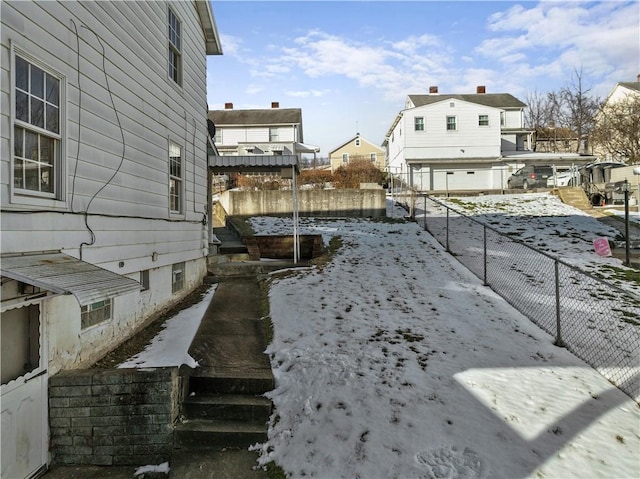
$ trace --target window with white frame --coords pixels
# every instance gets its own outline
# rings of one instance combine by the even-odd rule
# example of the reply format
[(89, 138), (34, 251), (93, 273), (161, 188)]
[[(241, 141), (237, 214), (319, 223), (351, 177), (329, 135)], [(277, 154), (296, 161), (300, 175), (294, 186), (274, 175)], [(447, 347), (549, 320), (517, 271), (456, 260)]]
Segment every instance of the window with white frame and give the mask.
[(347, 164), (349, 160), (349, 154), (347, 153), (343, 153), (342, 156), (342, 160), (343, 164)]
[(60, 116), (61, 82), (60, 78), (48, 72), (21, 56), (15, 55), (15, 114), (13, 128), (13, 185), (17, 193), (55, 198), (60, 196), (60, 191), (57, 191), (58, 177), (61, 172), (61, 153)]
[(107, 321), (112, 318), (112, 299), (106, 299), (101, 301), (100, 301), (81, 307), (81, 328), (85, 329), (90, 327)]
[(269, 130), (269, 141), (272, 142), (279, 141), (279, 132), (277, 127), (270, 127)]
[(181, 23), (173, 10), (169, 6), (168, 11), (168, 73), (170, 78), (175, 82), (180, 85), (182, 81), (181, 34)]
[(417, 131), (424, 131), (424, 118), (422, 117), (415, 117), (414, 120), (414, 130)]
[(478, 125), (481, 126), (489, 126), (489, 116), (484, 114), (482, 114), (478, 116)]
[(169, 142), (169, 195), (170, 211), (173, 213), (182, 213), (182, 189), (183, 185), (182, 174), (182, 167), (181, 146), (173, 142)]
[(500, 123), (501, 127), (504, 127), (506, 124), (506, 115), (504, 111), (500, 113)]
[(375, 164), (377, 160), (377, 154), (375, 153), (370, 153), (370, 158), (371, 162)]
[(358, 137), (356, 140), (355, 138), (355, 145), (356, 147), (360, 147), (361, 143), (361, 141)]
[(446, 130), (449, 131), (456, 131), (457, 127), (456, 120), (456, 116), (447, 116), (446, 119)]
[(172, 265), (172, 293), (176, 293), (184, 288), (185, 270), (185, 262), (180, 262), (182, 263), (177, 263)]

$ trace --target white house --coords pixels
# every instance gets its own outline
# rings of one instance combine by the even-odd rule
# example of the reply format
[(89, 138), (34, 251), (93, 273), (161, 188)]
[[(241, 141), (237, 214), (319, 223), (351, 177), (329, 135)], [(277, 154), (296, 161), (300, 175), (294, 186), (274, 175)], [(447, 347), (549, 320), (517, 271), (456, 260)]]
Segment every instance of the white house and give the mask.
[(478, 190), (498, 190), (506, 187), (508, 177), (520, 167), (529, 162), (548, 164), (571, 164), (576, 161), (589, 161), (570, 154), (533, 154), (530, 150), (530, 131), (524, 128), (524, 103), (507, 93), (487, 94), (484, 86), (478, 86), (475, 94), (438, 94), (438, 87), (430, 87), (429, 95), (408, 95), (404, 109), (398, 113), (387, 133), (383, 145), (387, 151), (389, 172), (421, 191)]
[(225, 103), (225, 110), (209, 110), (208, 119), (215, 125), (214, 142), (220, 156), (278, 156), (297, 155), (301, 153), (317, 153), (320, 148), (304, 145), (302, 114), (301, 108), (280, 108), (279, 102), (272, 102), (270, 109), (234, 109), (233, 103)]
[(208, 250), (207, 185), (206, 56), (222, 53), (210, 1), (150, 2), (3, 1), (1, 23), (1, 82), (2, 104), (0, 120), (1, 281), (2, 425), (2, 478), (32, 477), (47, 464), (47, 379), (58, 371), (88, 366), (145, 325), (145, 321), (178, 301), (203, 282)]

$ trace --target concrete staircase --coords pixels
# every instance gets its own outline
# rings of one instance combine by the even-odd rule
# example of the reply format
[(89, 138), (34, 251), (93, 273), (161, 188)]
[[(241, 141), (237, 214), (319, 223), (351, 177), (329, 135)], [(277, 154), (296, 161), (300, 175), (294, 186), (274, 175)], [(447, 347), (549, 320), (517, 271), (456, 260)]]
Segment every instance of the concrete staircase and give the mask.
[(582, 210), (590, 210), (593, 208), (583, 189), (578, 187), (567, 187), (565, 188), (558, 188), (553, 190), (552, 193), (558, 195), (562, 202)]
[(273, 403), (263, 395), (274, 389), (274, 380), (268, 356), (264, 352), (266, 345), (265, 334), (260, 316), (261, 293), (258, 276), (262, 273), (261, 261), (251, 261), (248, 248), (232, 229), (219, 225), (213, 229), (218, 242), (214, 245), (208, 259), (208, 276), (205, 281), (218, 285), (211, 301), (188, 352), (200, 365), (193, 369), (183, 367), (181, 371), (183, 386), (183, 399), (181, 407), (181, 421), (174, 427), (174, 449), (219, 451), (234, 449), (246, 449), (254, 443), (267, 441), (267, 429)]

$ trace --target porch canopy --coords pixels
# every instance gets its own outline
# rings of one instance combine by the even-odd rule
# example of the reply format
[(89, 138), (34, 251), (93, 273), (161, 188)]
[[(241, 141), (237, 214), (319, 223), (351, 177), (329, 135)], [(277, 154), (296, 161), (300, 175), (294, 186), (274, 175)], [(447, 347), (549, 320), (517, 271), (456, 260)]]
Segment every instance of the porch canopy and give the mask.
[[(214, 172), (247, 173), (284, 173), (285, 177), (290, 175), (289, 168), (295, 168), (296, 172), (299, 172), (299, 164), (297, 155), (256, 155), (236, 156), (228, 155), (222, 156), (214, 155), (210, 155), (208, 159), (209, 168)], [(286, 167), (287, 171), (283, 172)]]
[(63, 253), (52, 253), (30, 254), (10, 256), (3, 256), (0, 265), (1, 275), (54, 293), (63, 294), (73, 294), (82, 307), (105, 299), (140, 290), (142, 288), (139, 282), (84, 261), (72, 257)]

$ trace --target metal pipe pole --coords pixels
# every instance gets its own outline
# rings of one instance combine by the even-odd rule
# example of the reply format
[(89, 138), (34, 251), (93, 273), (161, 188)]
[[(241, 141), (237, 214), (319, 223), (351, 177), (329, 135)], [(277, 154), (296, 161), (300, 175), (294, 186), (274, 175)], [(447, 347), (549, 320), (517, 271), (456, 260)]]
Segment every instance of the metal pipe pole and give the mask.
[(629, 228), (629, 194), (630, 190), (628, 181), (626, 178), (623, 188), (624, 188), (625, 215), (625, 265), (629, 267), (631, 266), (630, 257), (630, 251)]

